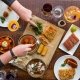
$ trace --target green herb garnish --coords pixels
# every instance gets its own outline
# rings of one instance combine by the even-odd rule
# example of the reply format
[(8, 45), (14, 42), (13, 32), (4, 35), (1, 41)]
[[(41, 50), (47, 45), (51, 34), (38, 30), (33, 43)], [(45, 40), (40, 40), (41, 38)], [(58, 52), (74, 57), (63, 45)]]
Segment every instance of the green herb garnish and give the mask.
[(1, 22), (4, 23), (5, 22), (5, 18), (1, 16), (0, 15)]
[(67, 64), (65, 63), (61, 64), (61, 66), (63, 67)]
[(37, 35), (41, 34), (43, 30), (42, 25), (42, 23), (37, 22), (36, 25), (37, 23), (37, 27), (32, 27), (32, 28), (36, 35)]

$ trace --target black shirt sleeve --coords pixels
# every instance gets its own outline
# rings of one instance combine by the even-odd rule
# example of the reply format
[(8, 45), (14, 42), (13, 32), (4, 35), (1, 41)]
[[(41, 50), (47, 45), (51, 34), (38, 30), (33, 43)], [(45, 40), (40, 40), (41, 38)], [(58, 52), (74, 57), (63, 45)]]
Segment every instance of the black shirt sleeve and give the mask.
[(4, 65), (0, 59), (0, 68), (4, 66)]
[(11, 6), (11, 4), (16, 0), (1, 0), (9, 6)]

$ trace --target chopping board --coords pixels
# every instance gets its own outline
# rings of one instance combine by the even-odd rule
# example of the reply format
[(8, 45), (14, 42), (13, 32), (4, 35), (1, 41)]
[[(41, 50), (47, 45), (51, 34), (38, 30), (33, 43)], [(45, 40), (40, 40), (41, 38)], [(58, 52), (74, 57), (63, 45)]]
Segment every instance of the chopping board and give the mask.
[[(48, 51), (46, 55), (44, 56), (38, 55), (36, 51), (33, 55), (27, 55), (23, 57), (20, 57), (14, 61), (13, 62), (14, 65), (20, 68), (25, 70), (25, 67), (30, 60), (36, 58), (40, 59), (46, 64), (47, 68), (55, 52), (55, 50), (56, 50), (63, 35), (65, 31), (65, 30), (62, 29), (58, 27), (53, 24), (49, 23), (49, 22), (42, 19), (38, 17), (34, 16), (33, 17), (32, 19), (34, 22), (39, 21), (41, 24), (42, 22), (42, 24), (44, 30), (47, 26), (50, 26), (54, 27), (57, 31), (57, 32), (53, 40), (49, 45), (48, 43)], [(30, 24), (28, 24), (24, 32), (23, 31), (23, 35), (29, 34), (35, 36), (38, 40), (39, 36), (36, 36), (32, 29), (31, 30)], [(21, 60), (22, 58), (22, 63), (18, 63), (20, 61), (21, 62), (20, 60)]]

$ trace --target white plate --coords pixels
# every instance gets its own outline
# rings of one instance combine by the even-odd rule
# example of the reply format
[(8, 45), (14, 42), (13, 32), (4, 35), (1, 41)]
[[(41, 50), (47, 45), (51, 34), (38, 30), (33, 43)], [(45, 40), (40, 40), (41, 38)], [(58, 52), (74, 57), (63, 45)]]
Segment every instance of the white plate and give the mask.
[[(61, 65), (62, 64), (64, 63), (65, 59), (70, 58), (74, 59), (78, 64), (78, 67), (76, 68), (76, 72), (73, 79), (70, 80), (78, 80), (80, 77), (80, 61), (77, 57), (70, 55), (66, 55), (61, 57), (56, 61), (56, 62), (54, 66), (54, 73), (57, 79), (60, 80), (58, 73), (59, 69), (62, 68)], [(68, 67), (67, 68), (71, 66), (67, 65), (64, 67)]]
[[(0, 26), (5, 27), (7, 27), (9, 22), (12, 20), (18, 20), (19, 18), (19, 17), (13, 10), (9, 12), (9, 16), (7, 17), (5, 22), (3, 24), (0, 19)], [(7, 9), (8, 7), (5, 3), (0, 0), (0, 16), (2, 16), (4, 11), (5, 11), (9, 10)]]
[[(73, 55), (76, 50), (78, 47), (80, 43), (80, 28), (73, 24), (72, 24), (65, 36), (61, 43), (60, 42), (59, 48), (67, 53), (71, 55)], [(74, 33), (79, 40), (79, 41), (72, 49), (68, 51), (63, 44), (69, 37), (72, 33), (71, 34), (71, 30), (70, 30), (72, 26), (76, 26), (77, 27), (77, 31), (75, 32)]]

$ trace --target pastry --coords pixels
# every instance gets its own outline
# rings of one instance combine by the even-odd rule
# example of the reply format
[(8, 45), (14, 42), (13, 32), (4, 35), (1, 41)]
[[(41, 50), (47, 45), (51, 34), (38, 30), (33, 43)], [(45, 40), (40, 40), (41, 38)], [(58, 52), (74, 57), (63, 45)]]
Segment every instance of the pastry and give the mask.
[(48, 50), (48, 49), (45, 45), (44, 47), (41, 54), (43, 56), (45, 56)]
[(48, 27), (47, 28), (42, 34), (48, 39), (49, 43), (50, 42), (54, 39), (54, 35), (55, 36), (57, 31), (54, 27), (50, 26)]
[(39, 38), (42, 44), (47, 45), (48, 45), (49, 42), (47, 38), (43, 35), (42, 34)]
[(42, 45), (41, 43), (40, 45), (37, 52), (40, 54), (42, 51), (44, 47), (43, 43)]

